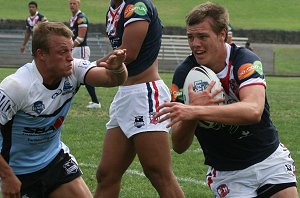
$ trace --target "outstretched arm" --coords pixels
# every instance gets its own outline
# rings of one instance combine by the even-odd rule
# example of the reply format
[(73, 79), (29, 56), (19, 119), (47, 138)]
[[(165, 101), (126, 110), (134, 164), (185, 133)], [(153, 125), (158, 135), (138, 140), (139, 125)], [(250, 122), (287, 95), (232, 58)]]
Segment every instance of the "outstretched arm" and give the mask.
[(126, 67), (124, 63), (125, 57), (126, 59), (126, 50), (124, 49), (116, 49), (118, 50), (114, 50), (112, 54), (108, 57), (106, 61), (103, 61), (100, 59), (96, 61), (97, 67), (92, 68), (88, 73), (86, 77), (86, 83), (92, 86), (112, 87), (115, 86), (122, 85), (126, 80), (128, 75)]

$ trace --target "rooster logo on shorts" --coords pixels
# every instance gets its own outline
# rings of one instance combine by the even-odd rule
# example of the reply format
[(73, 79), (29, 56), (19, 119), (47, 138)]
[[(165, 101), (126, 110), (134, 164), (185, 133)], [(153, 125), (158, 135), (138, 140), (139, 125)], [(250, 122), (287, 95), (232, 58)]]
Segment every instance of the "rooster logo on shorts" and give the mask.
[(218, 195), (221, 197), (219, 198), (224, 198), (228, 195), (230, 191), (227, 185), (225, 184), (220, 185), (217, 189)]

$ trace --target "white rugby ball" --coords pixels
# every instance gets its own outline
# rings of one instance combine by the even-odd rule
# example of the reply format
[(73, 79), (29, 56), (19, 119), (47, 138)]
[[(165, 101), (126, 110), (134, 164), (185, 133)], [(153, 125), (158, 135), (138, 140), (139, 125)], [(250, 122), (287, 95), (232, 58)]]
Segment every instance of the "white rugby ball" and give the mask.
[[(210, 69), (208, 67), (202, 66), (198, 66), (200, 67), (195, 67), (191, 69), (186, 77), (183, 88), (183, 99), (185, 104), (189, 104), (188, 86), (192, 83), (193, 89), (193, 90), (197, 92), (201, 92), (205, 90), (212, 80), (216, 82), (211, 91), (212, 92), (216, 90), (217, 89), (222, 87), (222, 85), (219, 79), (215, 73)], [(210, 128), (214, 127), (217, 123), (206, 121), (200, 121), (199, 124), (201, 127)], [(224, 92), (222, 91), (217, 95), (216, 94), (215, 98), (224, 98)], [(224, 103), (219, 103), (220, 106)]]
[[(205, 90), (212, 80), (216, 82), (211, 91), (212, 92), (221, 87), (222, 87), (222, 85), (219, 79), (215, 73), (210, 69), (208, 67), (202, 66), (198, 66), (200, 67), (195, 67), (191, 69), (186, 77), (183, 88), (183, 96), (184, 102), (185, 104), (189, 104), (188, 86), (192, 83), (193, 89), (193, 90), (197, 92), (201, 92)], [(214, 97), (217, 98), (222, 98), (224, 97), (224, 93), (223, 91)]]

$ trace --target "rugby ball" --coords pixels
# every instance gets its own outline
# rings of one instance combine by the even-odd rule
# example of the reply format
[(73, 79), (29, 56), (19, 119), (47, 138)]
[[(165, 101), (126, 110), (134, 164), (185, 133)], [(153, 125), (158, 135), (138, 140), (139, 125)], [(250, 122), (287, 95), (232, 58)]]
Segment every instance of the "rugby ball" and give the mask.
[[(211, 91), (212, 92), (221, 87), (222, 87), (222, 85), (219, 79), (215, 73), (210, 69), (204, 66), (198, 66), (200, 67), (195, 67), (191, 69), (186, 77), (183, 88), (183, 99), (185, 104), (189, 104), (188, 86), (192, 83), (193, 89), (193, 90), (197, 92), (201, 92), (205, 90), (212, 80), (216, 82)], [(200, 127), (208, 128), (212, 128), (218, 125), (218, 123), (206, 121), (199, 121), (199, 123), (198, 123)], [(224, 98), (224, 92), (222, 91), (217, 95), (216, 94), (215, 98)], [(220, 106), (224, 103), (219, 103)]]
[[(200, 92), (204, 91), (211, 82), (211, 81), (215, 81), (216, 82), (211, 91), (212, 92), (221, 87), (222, 87), (222, 85), (219, 79), (215, 73), (210, 69), (208, 67), (202, 66), (198, 66), (200, 67), (195, 67), (191, 69), (186, 77), (183, 88), (183, 99), (185, 104), (189, 104), (188, 86), (192, 83), (193, 89), (196, 92)], [(223, 91), (214, 97), (217, 98), (222, 98), (224, 97), (224, 93)]]

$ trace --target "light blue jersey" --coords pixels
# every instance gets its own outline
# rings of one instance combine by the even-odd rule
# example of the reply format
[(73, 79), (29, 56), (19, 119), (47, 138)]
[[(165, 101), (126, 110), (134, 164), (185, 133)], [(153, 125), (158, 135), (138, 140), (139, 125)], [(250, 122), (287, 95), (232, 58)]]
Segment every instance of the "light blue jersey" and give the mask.
[(88, 70), (94, 65), (87, 61), (78, 59), (74, 59), (73, 64), (73, 71), (72, 75), (63, 78), (56, 89), (50, 90), (43, 85), (43, 80), (36, 66), (34, 61), (25, 65), (19, 69), (13, 74), (5, 78), (0, 85), (0, 124), (2, 125), (0, 137), (0, 147), (2, 156), (12, 168), (16, 175), (31, 173), (39, 170), (47, 166), (55, 157), (62, 148), (69, 153), (69, 148), (60, 140), (62, 126), (65, 120), (73, 98), (80, 86), (84, 82), (84, 78)]

